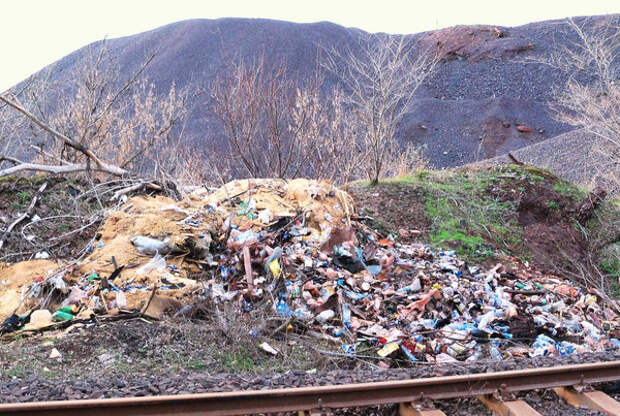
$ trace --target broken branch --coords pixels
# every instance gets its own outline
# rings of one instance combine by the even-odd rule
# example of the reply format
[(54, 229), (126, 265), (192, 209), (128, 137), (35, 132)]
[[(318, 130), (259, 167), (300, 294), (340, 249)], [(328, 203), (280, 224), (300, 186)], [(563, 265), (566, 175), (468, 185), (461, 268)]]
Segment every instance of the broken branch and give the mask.
[[(21, 113), (31, 121), (42, 129), (47, 132), (60, 141), (82, 153), (89, 159), (93, 161), (97, 167), (97, 170), (119, 176), (129, 174), (129, 171), (107, 163), (101, 160), (90, 150), (83, 145), (76, 141), (59, 132), (47, 124), (40, 120), (33, 114), (17, 103), (0, 94), (0, 100)], [(35, 167), (40, 167), (46, 165), (27, 164), (23, 164), (29, 167), (19, 169), (20, 165), (9, 169), (18, 169), (13, 172), (24, 170), (41, 170), (56, 173), (55, 171), (61, 167), (48, 167), (48, 169), (35, 169)], [(73, 172), (87, 169), (88, 164), (82, 164), (78, 165), (71, 165), (69, 172)], [(12, 173), (6, 173), (7, 169), (0, 171), (0, 176), (5, 176)], [(75, 168), (80, 165), (80, 170)], [(68, 173), (61, 170), (60, 173)], [(56, 170), (49, 170), (51, 168)]]
[(34, 208), (37, 202), (41, 195), (45, 190), (47, 186), (47, 182), (38, 188), (37, 194), (33, 198), (24, 214), (19, 217), (12, 223), (9, 226), (0, 240), (0, 250), (1, 250), (7, 237), (18, 224), (31, 215)]

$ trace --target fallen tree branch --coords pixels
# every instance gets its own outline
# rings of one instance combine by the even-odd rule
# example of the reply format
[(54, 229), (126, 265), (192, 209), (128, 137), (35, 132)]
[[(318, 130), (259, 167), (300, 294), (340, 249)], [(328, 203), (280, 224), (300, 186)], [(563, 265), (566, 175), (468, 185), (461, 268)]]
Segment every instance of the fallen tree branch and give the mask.
[(523, 162), (519, 161), (511, 152), (508, 152), (507, 155), (508, 157), (514, 164), (519, 165), (523, 165)]
[[(22, 228), (22, 234), (23, 236), (27, 229), (40, 223), (47, 222), (57, 219), (68, 219), (68, 218), (80, 220), (90, 220), (90, 222), (80, 227), (67, 232), (59, 236), (52, 237), (47, 240), (51, 242), (62, 240), (69, 236), (82, 231), (95, 224), (103, 218), (101, 212), (96, 214), (87, 219), (85, 216), (67, 215), (63, 215), (46, 217), (38, 219), (29, 223)], [(51, 245), (47, 245), (46, 248), (50, 248), (60, 243), (56, 243)]]
[(114, 193), (110, 200), (113, 201), (117, 199), (121, 196), (140, 189), (145, 187), (156, 191), (160, 191), (164, 188), (156, 184), (148, 182), (140, 182), (138, 183), (119, 190)]
[[(0, 177), (14, 174), (23, 171), (34, 171), (47, 172), (57, 174), (62, 174), (80, 172), (85, 171), (89, 169), (87, 164), (76, 164), (57, 166), (22, 162), (12, 167), (0, 170)], [(98, 171), (117, 175), (104, 167), (95, 166), (94, 169), (91, 165), (90, 170), (93, 171)], [(3, 159), (12, 161), (14, 164), (17, 159), (6, 158)]]
[(17, 225), (31, 215), (34, 208), (38, 200), (47, 187), (47, 182), (41, 185), (36, 194), (31, 201), (26, 211), (12, 223), (9, 226), (5, 232), (0, 240), (0, 250), (1, 250), (8, 236)]
[[(27, 118), (42, 129), (67, 145), (82, 153), (89, 159), (93, 161), (96, 166), (96, 170), (112, 174), (117, 176), (121, 176), (129, 174), (128, 170), (107, 163), (98, 158), (94, 152), (78, 142), (61, 133), (42, 121), (23, 107), (5, 96), (0, 95), (0, 100), (21, 113)], [(79, 164), (67, 166), (71, 169), (67, 172), (65, 171), (55, 172), (61, 168), (65, 168), (59, 166), (42, 169), (40, 168), (46, 165), (24, 164), (30, 168), (21, 168), (18, 166), (10, 169), (18, 169), (8, 173), (5, 173), (8, 169), (0, 171), (0, 176), (5, 176), (21, 170), (39, 170), (56, 173), (63, 173), (74, 172), (88, 169), (88, 164)], [(80, 170), (75, 168), (80, 165)]]

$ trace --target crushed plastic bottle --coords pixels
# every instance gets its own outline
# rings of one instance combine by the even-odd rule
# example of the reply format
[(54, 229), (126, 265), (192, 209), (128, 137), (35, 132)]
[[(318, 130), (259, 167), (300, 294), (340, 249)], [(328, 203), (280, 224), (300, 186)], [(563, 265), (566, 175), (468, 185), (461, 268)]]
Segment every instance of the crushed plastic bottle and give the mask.
[(284, 300), (281, 299), (277, 302), (276, 307), (276, 311), (279, 315), (287, 317), (292, 315), (292, 311)]
[(352, 325), (350, 321), (351, 319), (351, 313), (350, 306), (346, 303), (342, 305), (342, 317), (343, 325), (347, 327), (348, 328), (352, 328)]
[(503, 357), (504, 358), (502, 354), (499, 350), (499, 346), (500, 344), (498, 340), (495, 339), (491, 341), (489, 351), (491, 357), (496, 360), (503, 360)]
[(532, 344), (533, 352), (530, 354), (532, 357), (537, 356), (547, 356), (552, 355), (555, 351), (555, 341), (548, 336), (543, 334), (539, 334), (536, 338), (534, 343)]

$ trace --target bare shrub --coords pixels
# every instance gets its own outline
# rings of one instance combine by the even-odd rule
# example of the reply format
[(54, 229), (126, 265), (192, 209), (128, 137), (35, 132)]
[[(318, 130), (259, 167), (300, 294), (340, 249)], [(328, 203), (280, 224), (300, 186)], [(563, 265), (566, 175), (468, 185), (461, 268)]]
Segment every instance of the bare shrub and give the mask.
[(376, 183), (403, 150), (396, 138), (396, 130), (400, 121), (408, 110), (418, 88), (435, 67), (438, 61), (437, 54), (428, 49), (423, 49), (407, 37), (378, 34), (368, 34), (360, 37), (359, 48), (342, 53), (335, 49), (331, 50), (327, 55), (325, 67), (339, 77), (346, 93), (345, 102), (355, 116), (355, 127), (359, 132), (361, 146), (367, 150), (368, 155), (363, 166), (367, 177), (372, 183)]
[[(10, 154), (16, 157), (20, 157), (27, 153), (27, 143), (23, 138), (34, 133), (34, 129), (28, 119), (5, 103), (0, 103), (0, 156), (5, 156)], [(51, 67), (37, 74), (30, 77), (18, 86), (14, 94), (26, 106), (32, 108), (40, 115), (41, 108), (38, 104), (41, 96), (47, 93), (50, 89), (49, 77), (53, 68)]]
[[(87, 146), (95, 152), (123, 169), (156, 177), (160, 177), (173, 168), (166, 163), (174, 153), (176, 138), (174, 128), (181, 124), (187, 113), (186, 104), (188, 93), (184, 91), (178, 91), (174, 83), (169, 88), (164, 98), (158, 97), (155, 91), (155, 86), (143, 76), (143, 72), (156, 55), (152, 53), (130, 77), (124, 77), (118, 64), (110, 54), (104, 41), (100, 46), (87, 50), (85, 63), (80, 71), (75, 94), (64, 98), (56, 113), (50, 119), (50, 123), (66, 135), (77, 138), (78, 142)], [(51, 154), (73, 162), (80, 160), (83, 156), (57, 142)]]
[(227, 71), (215, 81), (211, 90), (212, 110), (221, 122), (228, 157), (226, 163), (231, 171), (253, 177), (268, 177), (291, 178), (306, 176), (332, 180), (340, 183), (352, 179), (364, 154), (361, 150), (341, 93), (337, 91), (322, 95), (323, 76), (318, 70), (312, 78), (302, 82), (288, 75), (285, 63), (281, 63), (272, 69), (268, 69), (263, 57), (249, 64), (242, 61), (230, 63)]
[(159, 179), (174, 173), (174, 164), (169, 163), (179, 141), (179, 126), (187, 113), (186, 106), (188, 91), (178, 91), (173, 83), (169, 88), (164, 99), (158, 97), (153, 84), (148, 81), (144, 75), (145, 70), (155, 57), (155, 53), (150, 54), (134, 72), (125, 75), (107, 48), (106, 41), (88, 48), (74, 85), (65, 85), (55, 94), (46, 94), (46, 103), (41, 95), (35, 102), (22, 101), (15, 95), (6, 94), (0, 97), (1, 101), (21, 113), (28, 122), (28, 130), (24, 127), (20, 130), (30, 147), (36, 149), (37, 155), (34, 163), (25, 163), (15, 158), (9, 158), (16, 165), (13, 169), (0, 171), (3, 174), (23, 170), (37, 170), (57, 173), (88, 172), (97, 171), (120, 176), (148, 176)]
[(555, 101), (552, 105), (557, 119), (562, 122), (582, 129), (595, 140), (593, 158), (590, 162), (593, 170), (594, 182), (602, 182), (612, 188), (612, 192), (617, 193), (620, 189), (620, 85), (618, 81), (620, 77), (620, 21), (617, 16), (611, 16), (600, 24), (592, 24), (586, 19), (580, 24), (569, 18), (565, 23), (577, 36), (578, 41), (569, 45), (550, 58), (549, 63), (560, 70), (567, 71), (569, 75), (566, 85), (556, 93)]
[(405, 146), (405, 147), (392, 161), (385, 169), (385, 177), (404, 177), (411, 176), (420, 171), (428, 167), (428, 162), (417, 145), (410, 143)]

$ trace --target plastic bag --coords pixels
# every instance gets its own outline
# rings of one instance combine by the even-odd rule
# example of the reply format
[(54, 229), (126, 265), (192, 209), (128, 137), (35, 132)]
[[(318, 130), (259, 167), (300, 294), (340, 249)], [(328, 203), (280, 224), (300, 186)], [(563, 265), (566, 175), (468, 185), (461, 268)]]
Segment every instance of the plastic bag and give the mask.
[(136, 274), (141, 274), (143, 275), (148, 274), (154, 271), (161, 272), (166, 271), (167, 264), (164, 258), (160, 254), (156, 254), (150, 261), (136, 270)]

